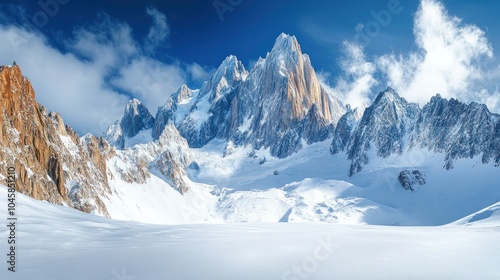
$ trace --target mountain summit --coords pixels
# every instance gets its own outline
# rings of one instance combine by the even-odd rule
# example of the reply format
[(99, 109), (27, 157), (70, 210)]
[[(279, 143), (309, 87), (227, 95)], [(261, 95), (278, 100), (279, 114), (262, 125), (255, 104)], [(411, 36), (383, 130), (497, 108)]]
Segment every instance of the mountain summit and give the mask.
[(155, 120), (147, 108), (138, 100), (134, 98), (126, 105), (122, 119), (109, 127), (105, 135), (106, 140), (114, 146), (120, 149), (124, 149), (126, 146), (126, 140), (136, 136), (142, 131), (149, 130), (155, 125)]
[(157, 113), (153, 138), (157, 139), (162, 129), (169, 121), (173, 121), (179, 131), (187, 140), (191, 147), (201, 147), (214, 139), (222, 139), (239, 146), (252, 145), (255, 149), (270, 148), (271, 154), (280, 158), (284, 158), (298, 151), (302, 146), (302, 142), (311, 143), (325, 140), (331, 135), (337, 122), (345, 112), (345, 108), (338, 99), (329, 96), (321, 86), (308, 56), (302, 53), (301, 48), (296, 38), (282, 33), (276, 40), (274, 46), (264, 59), (260, 58), (251, 71), (247, 72), (242, 64), (236, 57), (231, 55), (224, 60), (209, 80), (204, 83), (200, 90), (192, 91), (183, 102), (174, 96)]
[(108, 211), (102, 202), (110, 192), (106, 167), (106, 160), (114, 154), (113, 150), (103, 138), (97, 138), (91, 135), (82, 139), (67, 125), (65, 125), (60, 115), (49, 111), (35, 101), (35, 93), (29, 80), (23, 75), (18, 65), (10, 67), (0, 67), (0, 151), (0, 160), (3, 166), (15, 167), (17, 177), (16, 190), (37, 199), (70, 206), (86, 212), (95, 212), (108, 216)]
[[(496, 167), (500, 166), (500, 116), (489, 111), (485, 105), (475, 103), (465, 104), (455, 99), (445, 99), (438, 95), (422, 108), (405, 100), (393, 89), (389, 88), (379, 93), (372, 104), (362, 112), (352, 109), (327, 93), (320, 84), (308, 56), (303, 53), (295, 37), (281, 33), (271, 51), (248, 72), (235, 56), (228, 56), (201, 89), (194, 90), (184, 85), (161, 105), (154, 117), (139, 100), (133, 99), (125, 106), (123, 117), (110, 127), (104, 138), (88, 134), (80, 138), (56, 113), (50, 112), (36, 102), (33, 88), (18, 66), (0, 68), (0, 163), (15, 168), (18, 175), (18, 191), (38, 199), (69, 206), (80, 210), (118, 219), (163, 223), (222, 221), (281, 221), (306, 220), (338, 222), (344, 214), (346, 221), (354, 212), (359, 222), (373, 220), (386, 224), (402, 223), (436, 224), (469, 214), (499, 200), (491, 179), (480, 183), (488, 199), (477, 198), (479, 192), (466, 186), (468, 182), (456, 182), (465, 197), (476, 196), (476, 202), (433, 221), (431, 213), (419, 221), (425, 196), (406, 197), (405, 189), (413, 191), (426, 187), (437, 199), (453, 188), (439, 188), (452, 177), (482, 179), (483, 174), (498, 173)], [(393, 187), (396, 199), (379, 192), (397, 184), (401, 184), (400, 193)], [(436, 210), (456, 209), (455, 205), (443, 205), (433, 198)], [(407, 219), (405, 215), (412, 215), (417, 220)], [(459, 172), (447, 171), (455, 167)]]
[(438, 153), (444, 153), (445, 157), (444, 168), (451, 169), (455, 160), (482, 156), (482, 162), (486, 164), (493, 161), (496, 165), (500, 164), (500, 139), (499, 135), (500, 127), (500, 115), (490, 113), (486, 106), (475, 103), (467, 104), (462, 103), (455, 99), (446, 100), (439, 95), (434, 96), (421, 110), (417, 104), (410, 103), (400, 97), (394, 89), (389, 88), (377, 95), (372, 105), (366, 109), (360, 121), (356, 121), (352, 112), (348, 112), (341, 119), (334, 135), (330, 149), (333, 154), (339, 153), (345, 149), (351, 164), (349, 172), (351, 176), (361, 171), (374, 157), (385, 158), (393, 155), (401, 156), (413, 149), (422, 149)]

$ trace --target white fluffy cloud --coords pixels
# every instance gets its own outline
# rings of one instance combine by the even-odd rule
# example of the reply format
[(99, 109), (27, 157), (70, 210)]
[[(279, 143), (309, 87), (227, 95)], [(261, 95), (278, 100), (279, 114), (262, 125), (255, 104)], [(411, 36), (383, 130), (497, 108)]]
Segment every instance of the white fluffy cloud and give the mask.
[(387, 76), (389, 84), (399, 91), (401, 95), (409, 100), (423, 104), (428, 101), (430, 97), (438, 93), (445, 97), (456, 97), (464, 101), (477, 100), (477, 95), (470, 92), (481, 92), (477, 88), (477, 84), (485, 75), (481, 66), (482, 60), (493, 57), (493, 50), (483, 31), (476, 26), (463, 24), (460, 19), (449, 15), (441, 2), (434, 0), (422, 0), (415, 17), (414, 31), (416, 39), (417, 50), (407, 56), (397, 56), (393, 54), (380, 57), (378, 63), (381, 69)]
[(340, 63), (341, 69), (343, 73), (339, 78), (337, 78), (335, 86), (331, 87), (326, 84), (325, 80), (329, 77), (323, 73), (318, 76), (324, 87), (335, 96), (341, 99), (344, 103), (349, 104), (354, 108), (358, 107), (363, 108), (370, 104), (370, 98), (369, 96), (373, 87), (377, 84), (377, 80), (373, 77), (376, 70), (376, 65), (373, 63), (368, 61), (363, 51), (362, 47), (356, 44), (344, 42), (345, 54)]
[(132, 93), (135, 97), (143, 102), (151, 111), (153, 115), (157, 107), (164, 104), (172, 93), (176, 92), (180, 86), (186, 82), (186, 73), (178, 64), (166, 64), (148, 57), (140, 57), (133, 60), (128, 64), (123, 66), (119, 71), (118, 77), (112, 79), (111, 83), (120, 89)]
[[(153, 23), (147, 37), (142, 44), (132, 36), (132, 29), (128, 24), (114, 20), (107, 15), (101, 14), (96, 22), (74, 30), (72, 36), (63, 40), (64, 50), (54, 47), (48, 38), (27, 24), (8, 24), (0, 25), (0, 38), (4, 38), (4, 43), (0, 44), (0, 64), (7, 64), (15, 60), (21, 67), (23, 74), (30, 79), (36, 91), (37, 101), (49, 109), (60, 113), (68, 124), (81, 134), (89, 132), (98, 135), (105, 131), (110, 124), (121, 117), (126, 102), (133, 97), (143, 101), (154, 115), (157, 107), (165, 103), (169, 96), (191, 77), (197, 79), (206, 77), (205, 68), (199, 65), (187, 65), (176, 61), (167, 63), (157, 60), (150, 54), (168, 39), (169, 31), (166, 16), (154, 8), (150, 8), (145, 12), (152, 17)], [(9, 22), (8, 18), (3, 18), (2, 22)]]

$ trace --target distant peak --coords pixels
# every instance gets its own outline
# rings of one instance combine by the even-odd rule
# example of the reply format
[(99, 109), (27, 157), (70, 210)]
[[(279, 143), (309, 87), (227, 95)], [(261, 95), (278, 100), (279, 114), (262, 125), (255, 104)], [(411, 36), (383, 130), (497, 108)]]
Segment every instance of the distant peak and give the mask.
[(390, 86), (383, 92), (385, 93), (389, 93), (395, 95), (393, 94), (398, 95), (396, 91), (391, 87)]
[(212, 76), (212, 80), (217, 82), (221, 80), (222, 77), (225, 77), (230, 80), (241, 80), (247, 77), (247, 72), (242, 62), (238, 60), (236, 56), (232, 55), (225, 58), (225, 59), (218, 68)]
[(140, 105), (141, 103), (138, 99), (134, 98), (128, 102), (130, 103), (128, 104), (135, 105)]
[(125, 136), (130, 137), (137, 135), (139, 131), (151, 128), (154, 122), (154, 118), (150, 113), (146, 106), (144, 106), (138, 99), (134, 98), (126, 105), (124, 114), (120, 122), (120, 126)]
[(175, 102), (179, 103), (191, 97), (193, 93), (193, 90), (189, 88), (186, 84), (183, 84), (178, 90), (177, 92), (172, 95), (172, 99), (176, 101)]
[(176, 93), (177, 94), (183, 94), (181, 93), (192, 91), (186, 84), (183, 84), (178, 90)]
[(274, 45), (273, 50), (274, 51), (282, 50), (283, 51), (290, 51), (301, 52), (301, 49), (299, 44), (298, 41), (295, 36), (293, 36), (283, 33), (281, 33), (277, 38)]
[(142, 103), (142, 102), (135, 98), (133, 98), (127, 103), (125, 107), (125, 111), (124, 115), (130, 114), (134, 114), (135, 115), (140, 114), (141, 111), (144, 111), (145, 106)]
[(229, 55), (223, 60), (217, 71), (222, 70), (229, 68), (239, 68), (242, 64), (238, 59), (237, 57), (233, 55)]
[(399, 95), (393, 88), (389, 87), (384, 91), (379, 93), (374, 102), (374, 103), (387, 102), (392, 102), (399, 101), (403, 100)]

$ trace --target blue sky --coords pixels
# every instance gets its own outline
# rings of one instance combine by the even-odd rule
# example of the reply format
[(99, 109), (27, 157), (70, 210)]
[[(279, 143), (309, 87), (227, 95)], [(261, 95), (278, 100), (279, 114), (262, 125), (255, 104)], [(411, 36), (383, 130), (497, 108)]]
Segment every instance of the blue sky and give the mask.
[(495, 56), (495, 48), (500, 45), (500, 28), (496, 13), (500, 5), (497, 1), (434, 0), (326, 1), (301, 1), (297, 0), (277, 1), (224, 0), (210, 1), (105, 1), (49, 0), (35, 1), (11, 0), (0, 3), (0, 34), (11, 43), (0, 46), (0, 64), (9, 64), (15, 59), (36, 88), (37, 99), (51, 110), (60, 112), (68, 123), (82, 133), (102, 133), (111, 122), (120, 117), (125, 102), (132, 97), (142, 100), (153, 113), (183, 83), (196, 88), (208, 77), (226, 56), (234, 53), (249, 69), (259, 57), (264, 57), (271, 48), (276, 37), (282, 32), (296, 36), (304, 52), (310, 55), (314, 66), (326, 88), (345, 102), (358, 106), (368, 105), (375, 94), (387, 86), (394, 86), (406, 99), (423, 104), (438, 92), (448, 98), (455, 97), (467, 102), (474, 101), (487, 103), (492, 110), (499, 112), (497, 81), (500, 77), (498, 62)]

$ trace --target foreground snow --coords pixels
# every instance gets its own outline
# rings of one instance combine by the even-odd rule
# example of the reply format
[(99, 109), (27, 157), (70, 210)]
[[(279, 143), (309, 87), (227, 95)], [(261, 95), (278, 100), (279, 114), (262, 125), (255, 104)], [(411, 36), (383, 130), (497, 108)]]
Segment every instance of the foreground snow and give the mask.
[[(0, 270), (0, 279), (100, 280), (197, 279), (499, 279), (500, 240), (500, 223), (489, 220), (488, 226), (476, 227), (454, 225), (438, 227), (400, 227), (335, 225), (319, 223), (288, 223), (161, 226), (115, 221), (38, 201), (18, 194), (18, 230), (17, 273), (8, 272), (5, 262)], [(0, 199), (5, 202), (7, 195), (5, 187), (0, 186)], [(2, 208), (0, 219), (6, 222), (6, 210)], [(1, 227), (0, 234), (5, 239), (7, 235), (5, 227)]]

